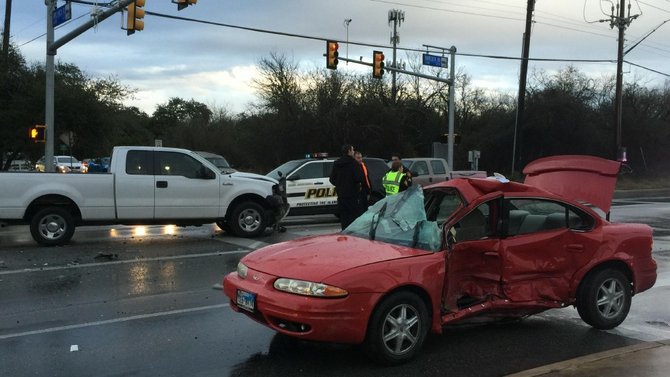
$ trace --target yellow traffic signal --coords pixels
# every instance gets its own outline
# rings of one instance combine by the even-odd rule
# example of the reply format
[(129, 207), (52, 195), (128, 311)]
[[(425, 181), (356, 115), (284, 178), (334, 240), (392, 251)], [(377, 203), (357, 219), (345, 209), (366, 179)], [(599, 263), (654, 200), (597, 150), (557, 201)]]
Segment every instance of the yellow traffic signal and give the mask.
[(334, 41), (327, 41), (327, 68), (330, 69), (337, 69), (339, 52), (338, 54), (339, 45), (338, 42)]
[(373, 78), (382, 78), (382, 77), (384, 73), (384, 60), (385, 58), (383, 52), (379, 51), (373, 51)]
[(127, 35), (131, 35), (136, 31), (140, 31), (144, 29), (144, 24), (143, 19), (145, 15), (145, 11), (143, 8), (145, 5), (145, 0), (136, 0), (129, 4), (127, 10)]
[(178, 7), (178, 11), (179, 11), (189, 6), (189, 5), (193, 5), (197, 3), (197, 0), (177, 0)]
[(42, 125), (34, 125), (36, 126), (30, 128), (29, 131), (29, 138), (35, 142), (45, 142), (46, 136), (46, 126)]

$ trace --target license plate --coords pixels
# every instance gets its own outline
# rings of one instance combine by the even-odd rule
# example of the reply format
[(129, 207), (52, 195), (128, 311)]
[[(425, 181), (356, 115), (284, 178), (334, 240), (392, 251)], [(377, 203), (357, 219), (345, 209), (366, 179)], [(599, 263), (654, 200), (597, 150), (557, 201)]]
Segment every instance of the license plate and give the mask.
[(245, 310), (253, 312), (255, 309), (256, 298), (256, 294), (237, 289), (237, 298), (236, 302), (239, 307)]

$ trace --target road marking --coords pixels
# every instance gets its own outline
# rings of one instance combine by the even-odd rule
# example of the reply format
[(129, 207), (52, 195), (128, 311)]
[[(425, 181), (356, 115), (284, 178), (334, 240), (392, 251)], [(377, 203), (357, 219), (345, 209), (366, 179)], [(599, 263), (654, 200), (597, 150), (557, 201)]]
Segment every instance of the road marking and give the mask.
[(4, 335), (0, 335), (0, 340), (9, 339), (14, 338), (55, 332), (82, 328), (96, 326), (126, 322), (136, 320), (151, 318), (166, 316), (177, 314), (181, 314), (228, 307), (230, 304), (226, 303), (185, 309), (173, 310), (164, 312), (152, 313), (114, 319), (90, 322), (72, 325), (55, 327), (44, 329)]
[(243, 247), (251, 250), (255, 250), (269, 245), (271, 244), (261, 241), (259, 241), (243, 238), (232, 238), (230, 239), (221, 240), (221, 242), (229, 243), (230, 244)]
[(244, 249), (246, 250), (224, 251), (208, 253), (193, 254), (161, 257), (147, 258), (127, 260), (121, 260), (113, 261), (82, 264), (78, 264), (63, 266), (29, 268), (18, 270), (0, 271), (0, 276), (5, 275), (36, 272), (68, 269), (87, 268), (92, 267), (125, 264), (158, 261), (205, 257), (221, 255), (248, 253), (252, 249)]

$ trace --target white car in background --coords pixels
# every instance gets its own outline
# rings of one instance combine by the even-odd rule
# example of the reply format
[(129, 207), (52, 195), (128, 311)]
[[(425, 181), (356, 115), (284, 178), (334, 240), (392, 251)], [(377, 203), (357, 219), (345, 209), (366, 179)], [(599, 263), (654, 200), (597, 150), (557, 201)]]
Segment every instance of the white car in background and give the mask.
[[(54, 171), (62, 173), (77, 172), (85, 172), (80, 161), (72, 156), (63, 155), (53, 156), (53, 164), (55, 167)], [(43, 155), (37, 162), (34, 169), (40, 172), (45, 172), (45, 158)]]

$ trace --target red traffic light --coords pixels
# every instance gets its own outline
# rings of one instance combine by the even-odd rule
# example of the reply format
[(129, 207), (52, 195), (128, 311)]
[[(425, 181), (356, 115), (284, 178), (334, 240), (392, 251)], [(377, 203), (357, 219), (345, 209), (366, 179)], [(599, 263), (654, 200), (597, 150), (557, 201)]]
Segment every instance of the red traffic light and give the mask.
[(338, 52), (339, 46), (338, 42), (334, 41), (327, 41), (327, 46), (326, 61), (328, 69), (337, 69), (338, 62), (339, 62), (338, 58), (339, 54)]
[(373, 77), (376, 78), (382, 78), (382, 77), (384, 73), (384, 61), (385, 57), (382, 51), (373, 51)]

